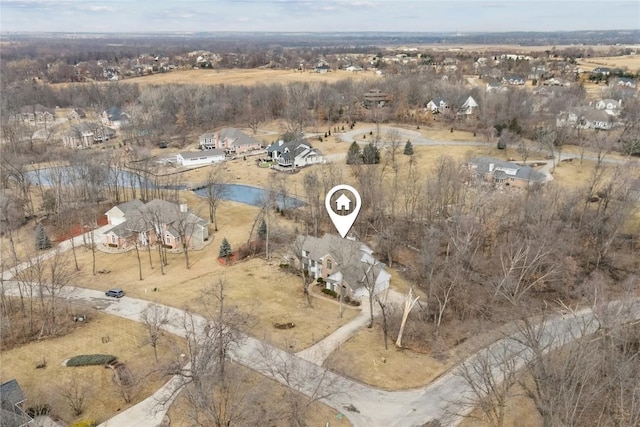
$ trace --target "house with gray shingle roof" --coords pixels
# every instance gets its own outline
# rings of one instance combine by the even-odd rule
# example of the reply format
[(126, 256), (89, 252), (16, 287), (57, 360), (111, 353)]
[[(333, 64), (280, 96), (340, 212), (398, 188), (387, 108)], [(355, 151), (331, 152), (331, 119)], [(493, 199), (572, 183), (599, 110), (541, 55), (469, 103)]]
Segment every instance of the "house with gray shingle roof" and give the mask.
[(136, 199), (113, 207), (106, 214), (110, 224), (115, 225), (105, 233), (105, 245), (113, 248), (124, 249), (129, 249), (137, 246), (154, 246), (160, 243), (170, 249), (178, 249), (186, 245), (190, 248), (200, 248), (209, 237), (208, 229), (209, 221), (196, 215), (188, 209), (186, 203), (173, 203), (163, 200), (155, 199), (145, 204)]
[(319, 163), (323, 162), (324, 158), (320, 150), (313, 148), (311, 144), (305, 140), (299, 139), (288, 143), (280, 140), (271, 144), (267, 149), (268, 156), (278, 163), (279, 166), (285, 168), (297, 168)]
[(229, 154), (241, 154), (249, 151), (261, 149), (262, 145), (261, 142), (235, 128), (223, 128), (214, 132), (210, 132), (200, 135), (199, 140), (199, 145), (202, 150), (221, 150)]
[(102, 122), (105, 126), (107, 126), (117, 129), (130, 123), (131, 117), (128, 113), (124, 112), (118, 107), (112, 107), (102, 112), (101, 118)]
[(385, 269), (385, 265), (374, 258), (372, 249), (362, 242), (349, 239), (344, 239), (336, 235), (326, 234), (321, 238), (310, 236), (298, 236), (294, 248), (302, 252), (296, 256), (301, 258), (302, 266), (314, 279), (323, 278), (326, 288), (338, 293), (344, 292), (344, 296), (357, 299), (370, 296), (368, 288), (373, 287), (374, 295), (388, 289), (391, 276)]
[(528, 166), (501, 160), (496, 158), (488, 157), (477, 157), (468, 161), (468, 168), (479, 178), (497, 184), (519, 187), (525, 187), (534, 184), (540, 184), (547, 181), (547, 176), (543, 173), (536, 170)]
[(116, 137), (116, 131), (113, 129), (98, 123), (82, 122), (71, 126), (68, 132), (62, 136), (62, 140), (65, 147), (76, 148), (85, 148), (97, 143), (102, 143), (110, 140)]
[(22, 406), (26, 399), (22, 390), (17, 380), (13, 379), (11, 380), (0, 384), (0, 426), (5, 427), (22, 427), (32, 425), (34, 420), (23, 410)]

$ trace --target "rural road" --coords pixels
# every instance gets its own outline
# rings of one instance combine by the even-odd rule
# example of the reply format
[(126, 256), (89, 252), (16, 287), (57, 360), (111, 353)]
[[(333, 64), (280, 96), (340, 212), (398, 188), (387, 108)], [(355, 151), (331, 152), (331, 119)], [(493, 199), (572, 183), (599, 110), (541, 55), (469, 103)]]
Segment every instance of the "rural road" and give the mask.
[[(451, 413), (459, 412), (461, 408), (453, 409), (460, 398), (470, 393), (469, 385), (453, 371), (446, 374), (427, 386), (421, 388), (403, 391), (386, 391), (367, 386), (328, 371), (312, 362), (274, 347), (246, 335), (241, 343), (232, 353), (233, 360), (258, 372), (282, 382), (281, 378), (272, 373), (273, 363), (297, 366), (296, 372), (307, 378), (324, 378), (324, 382), (339, 391), (322, 401), (342, 413), (356, 426), (376, 427), (389, 426), (405, 427), (419, 426), (432, 419), (439, 419), (446, 425), (456, 425), (460, 419), (451, 417)], [(178, 381), (175, 377), (153, 396), (102, 424), (102, 427), (127, 427), (159, 425), (167, 408), (157, 406), (158, 398), (167, 396)], [(98, 306), (107, 313), (139, 322), (140, 313), (151, 303), (143, 300), (126, 297), (119, 299), (106, 298), (103, 292), (81, 288), (69, 288), (65, 297)], [(594, 332), (599, 325), (591, 309), (585, 309), (577, 313), (567, 314), (550, 319), (544, 329), (544, 339), (555, 347), (569, 341), (582, 332), (582, 325), (589, 324), (588, 332)], [(514, 359), (520, 367), (524, 364), (528, 356), (523, 345), (519, 343), (517, 336), (511, 336), (498, 341), (467, 359), (464, 363), (471, 363), (485, 352), (508, 352), (506, 359)], [(165, 328), (171, 333), (184, 337), (186, 332), (178, 326), (184, 315), (183, 310), (169, 306), (173, 321)], [(307, 394), (312, 393), (316, 385), (313, 381), (297, 381), (297, 390)], [(6, 293), (17, 295), (17, 281), (4, 282)], [(631, 302), (631, 317), (640, 319), (640, 304), (636, 300)], [(266, 350), (272, 356), (267, 363), (263, 356)], [(619, 306), (613, 305), (611, 309), (616, 310)]]

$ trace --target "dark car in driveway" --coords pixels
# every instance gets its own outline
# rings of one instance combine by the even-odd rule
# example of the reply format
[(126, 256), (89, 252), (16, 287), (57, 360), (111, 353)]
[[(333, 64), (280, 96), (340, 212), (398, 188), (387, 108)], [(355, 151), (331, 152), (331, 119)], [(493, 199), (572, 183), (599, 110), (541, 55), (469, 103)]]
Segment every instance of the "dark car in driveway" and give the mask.
[(124, 296), (124, 291), (120, 289), (114, 288), (116, 289), (111, 289), (105, 292), (105, 295), (109, 297), (120, 298)]

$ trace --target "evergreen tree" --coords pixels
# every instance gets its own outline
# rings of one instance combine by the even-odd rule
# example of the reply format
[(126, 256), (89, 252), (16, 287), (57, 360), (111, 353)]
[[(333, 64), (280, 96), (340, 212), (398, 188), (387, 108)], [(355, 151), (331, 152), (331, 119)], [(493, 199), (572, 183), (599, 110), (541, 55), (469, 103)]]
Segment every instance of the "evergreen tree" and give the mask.
[(44, 228), (40, 222), (36, 229), (35, 241), (37, 250), (43, 250), (51, 248), (51, 243), (49, 238)]
[(267, 233), (267, 225), (265, 220), (263, 219), (258, 229), (258, 238), (263, 241), (266, 239)]
[(362, 163), (362, 153), (358, 144), (354, 141), (350, 146), (347, 155), (347, 164), (357, 164)]
[(227, 237), (224, 237), (220, 247), (219, 253), (219, 257), (222, 258), (227, 258), (232, 255), (232, 249), (230, 244), (226, 238)]
[(406, 155), (410, 156), (414, 154), (414, 150), (412, 144), (410, 140), (407, 140), (407, 141), (404, 148), (403, 154)]
[(380, 151), (373, 143), (369, 143), (362, 151), (362, 158), (364, 164), (376, 164), (380, 163)]

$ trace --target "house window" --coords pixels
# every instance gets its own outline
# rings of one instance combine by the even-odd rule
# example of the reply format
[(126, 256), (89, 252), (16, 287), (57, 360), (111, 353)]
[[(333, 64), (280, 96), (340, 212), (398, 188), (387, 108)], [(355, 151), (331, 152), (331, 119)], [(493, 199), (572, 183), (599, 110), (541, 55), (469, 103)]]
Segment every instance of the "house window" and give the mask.
[(326, 265), (327, 265), (327, 269), (332, 269), (332, 262), (331, 260), (327, 260)]

